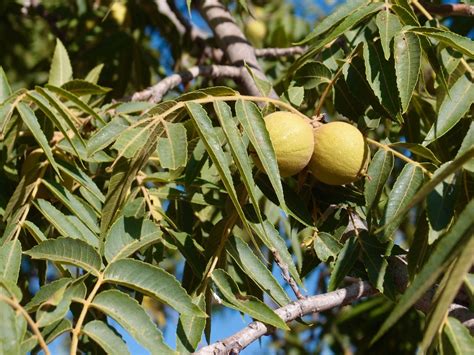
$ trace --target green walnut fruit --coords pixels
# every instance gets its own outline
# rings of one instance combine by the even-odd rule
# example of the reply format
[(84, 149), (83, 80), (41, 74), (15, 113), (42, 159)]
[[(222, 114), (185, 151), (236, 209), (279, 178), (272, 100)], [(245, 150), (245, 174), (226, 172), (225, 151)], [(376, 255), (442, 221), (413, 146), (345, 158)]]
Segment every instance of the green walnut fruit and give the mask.
[(350, 124), (343, 122), (332, 122), (321, 126), (314, 130), (314, 150), (308, 166), (312, 174), (321, 182), (331, 185), (344, 185), (355, 181), (365, 175), (369, 158), (369, 150), (365, 139), (361, 132), (355, 127)]
[(246, 24), (245, 29), (245, 33), (250, 42), (255, 45), (258, 45), (262, 43), (267, 33), (267, 28), (264, 22), (260, 20), (254, 19), (250, 19)]
[(255, 6), (252, 12), (255, 18), (261, 20), (266, 18), (267, 16), (266, 12), (264, 8), (259, 6)]
[(127, 8), (125, 4), (117, 1), (112, 4), (110, 11), (112, 16), (119, 25), (123, 24), (126, 18), (127, 14)]
[[(281, 176), (286, 177), (294, 175), (298, 173), (307, 165), (311, 158), (314, 145), (313, 129), (309, 120), (302, 117), (294, 113), (279, 111), (270, 114), (263, 118), (273, 147), (275, 152), (277, 162)], [(256, 158), (256, 164), (262, 169), (261, 163)]]

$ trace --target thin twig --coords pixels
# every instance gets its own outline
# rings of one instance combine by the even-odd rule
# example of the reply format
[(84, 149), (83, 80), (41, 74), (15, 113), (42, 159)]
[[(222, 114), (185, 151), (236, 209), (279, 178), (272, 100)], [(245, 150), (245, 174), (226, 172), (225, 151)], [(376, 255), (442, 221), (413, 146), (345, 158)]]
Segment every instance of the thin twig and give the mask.
[(294, 47), (280, 48), (256, 48), (255, 50), (255, 54), (257, 57), (268, 58), (272, 58), (292, 56), (300, 55), (304, 53), (307, 49), (307, 47), (305, 46), (292, 46)]
[[(175, 102), (175, 105), (162, 113), (145, 118), (134, 123), (126, 129), (130, 130), (146, 123), (147, 125), (142, 128), (122, 149), (109, 169), (112, 169), (122, 156), (127, 149), (129, 147), (138, 139), (145, 130), (153, 130), (158, 123), (162, 123), (167, 116), (178, 110), (183, 109), (188, 101)], [(195, 99), (191, 101), (198, 104), (203, 103), (210, 103), (218, 101), (236, 101), (240, 100), (244, 101), (261, 102), (271, 103), (280, 108), (286, 110), (295, 114), (306, 120), (311, 121), (309, 118), (300, 112), (291, 105), (280, 100), (268, 97), (242, 95), (239, 94), (231, 96), (219, 96), (207, 97), (200, 99)]]
[[(200, 66), (195, 66), (181, 72), (173, 74), (165, 78), (158, 83), (144, 90), (135, 93), (130, 97), (123, 98), (125, 101), (129, 99), (133, 101), (144, 101), (157, 102), (161, 101), (163, 97), (166, 93), (180, 85), (188, 82), (200, 76), (215, 79), (222, 78), (241, 79), (245, 74), (243, 67), (239, 67), (226, 65), (204, 65)], [(256, 49), (254, 54), (258, 57), (269, 58), (300, 55), (306, 50), (306, 47), (296, 46), (285, 48), (270, 48)]]
[[(195, 99), (191, 102), (198, 103), (210, 103), (218, 101), (236, 101), (240, 100), (245, 101), (259, 102), (263, 102), (270, 103), (280, 108), (296, 114), (306, 120), (311, 121), (308, 117), (300, 112), (291, 105), (280, 100), (267, 97), (243, 95), (238, 94), (231, 96), (222, 96), (208, 97), (200, 99)], [(162, 113), (154, 116), (148, 117), (142, 120), (136, 122), (126, 129), (131, 129), (141, 125), (145, 123), (157, 120), (161, 120), (165, 118), (172, 113), (180, 109), (184, 108), (188, 101), (181, 101), (176, 103), (174, 106)]]
[(419, 0), (412, 0), (411, 2), (418, 10), (420, 12), (429, 20), (432, 20), (433, 18), (429, 12), (417, 1)]
[(298, 299), (303, 299), (307, 298), (301, 293), (297, 284), (294, 279), (290, 274), (289, 272), (288, 265), (281, 259), (280, 255), (277, 250), (273, 250), (272, 253), (275, 261), (281, 270), (283, 278), (289, 285)]
[(102, 284), (104, 280), (103, 278), (103, 274), (99, 273), (96, 283), (93, 288), (85, 302), (83, 303), (83, 307), (76, 324), (72, 332), (72, 338), (71, 342), (70, 355), (77, 355), (77, 350), (79, 338), (79, 334), (81, 333), (83, 323), (85, 319), (88, 310), (94, 298)]
[(21, 305), (15, 297), (10, 298), (0, 295), (0, 301), (4, 302), (8, 304), (22, 314), (22, 315), (26, 320), (38, 341), (39, 346), (43, 349), (45, 355), (49, 355), (51, 354), (47, 345), (37, 325), (27, 312)]
[(132, 101), (148, 101), (156, 103), (162, 100), (163, 97), (166, 93), (180, 85), (188, 82), (200, 76), (208, 77), (213, 79), (222, 78), (229, 78), (236, 79), (240, 78), (243, 74), (242, 68), (240, 67), (220, 65), (209, 65), (205, 66), (195, 66), (179, 73), (173, 74), (160, 81), (159, 83), (142, 91), (135, 93), (131, 98)]
[[(291, 47), (284, 47), (262, 48), (254, 48), (256, 58), (269, 58), (288, 57), (300, 55), (304, 53), (309, 47), (303, 46), (293, 46)], [(223, 57), (223, 53), (221, 49), (208, 47), (207, 46), (206, 50), (214, 51), (214, 56), (221, 58)]]
[[(319, 116), (323, 105), (331, 89), (335, 84), (335, 83), (343, 71), (344, 65), (341, 65), (340, 67), (326, 87), (321, 96), (315, 109), (313, 116)], [(357, 46), (356, 48), (354, 48), (345, 61), (345, 63), (350, 63), (355, 55), (357, 50)]]
[[(282, 108), (297, 115), (310, 122), (311, 120), (292, 106), (278, 99), (261, 96), (253, 96), (236, 94), (232, 96), (214, 96), (191, 100), (194, 103), (210, 103), (218, 101), (236, 101), (240, 100), (247, 101), (271, 103), (280, 108)], [(155, 125), (159, 123), (162, 123), (165, 118), (172, 113), (185, 107), (188, 101), (181, 101), (176, 103), (172, 107), (160, 114), (140, 120), (136, 122), (126, 129), (129, 130), (141, 125), (147, 123), (138, 134), (135, 135), (133, 139), (129, 141), (121, 151), (110, 168), (111, 170), (123, 155), (127, 148), (131, 146), (146, 129), (153, 130)]]
[[(312, 296), (291, 303), (276, 310), (275, 313), (279, 316), (287, 323), (291, 321), (302, 317), (306, 315), (320, 312), (349, 304), (359, 300), (364, 297), (374, 295), (379, 292), (366, 281), (358, 281), (351, 278), (346, 280), (354, 283), (344, 288), (331, 292), (320, 295)], [(195, 353), (200, 355), (215, 354), (222, 354), (237, 353), (261, 337), (274, 331), (274, 328), (268, 326), (261, 322), (254, 321), (242, 330), (227, 338), (200, 349)], [(408, 284), (408, 274), (406, 262), (399, 257), (392, 257), (390, 260), (390, 266), (395, 284), (399, 292), (404, 292)], [(474, 329), (474, 314), (466, 307), (454, 303), (449, 306), (448, 315), (457, 319), (468, 329), (472, 332)], [(426, 313), (431, 309), (431, 305), (434, 289), (431, 289), (414, 304), (414, 308)]]
[(413, 160), (399, 152), (387, 145), (376, 141), (371, 139), (367, 137), (367, 139), (366, 137), (367, 142), (380, 148), (386, 151), (389, 151), (394, 155), (404, 161), (411, 164), (415, 165), (421, 169), (425, 174), (431, 178), (433, 174), (429, 171), (422, 165), (418, 162)]
[[(359, 231), (359, 227), (363, 227), (363, 229), (367, 230), (367, 227), (363, 225), (360, 225), (361, 221), (359, 216), (354, 212), (353, 212), (351, 208), (348, 208), (347, 210), (350, 222), (348, 225), (344, 234), (349, 233), (353, 231), (356, 237), (358, 238), (360, 234)], [(351, 224), (352, 226), (349, 225)]]
[(474, 16), (474, 5), (460, 4), (436, 4), (425, 1), (419, 0), (419, 3), (425, 8), (428, 13), (444, 17), (453, 16), (457, 16), (470, 17)]

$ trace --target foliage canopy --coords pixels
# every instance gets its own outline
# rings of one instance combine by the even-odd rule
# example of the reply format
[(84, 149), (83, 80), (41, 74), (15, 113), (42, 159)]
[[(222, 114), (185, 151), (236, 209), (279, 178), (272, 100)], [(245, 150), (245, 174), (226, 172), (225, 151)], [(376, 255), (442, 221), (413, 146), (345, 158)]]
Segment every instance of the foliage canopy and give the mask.
[[(314, 24), (297, 15), (292, 5), (280, 1), (227, 3), (235, 22), (220, 24), (205, 7), (218, 1), (188, 2), (189, 12), (209, 25), (213, 36), (195, 27), (184, 9), (172, 1), (104, 2), (80, 0), (75, 2), (3, 2), (0, 6), (2, 49), (0, 75), (0, 236), (0, 343), (3, 354), (48, 351), (48, 344), (64, 333), (71, 334), (71, 353), (128, 353), (127, 345), (111, 324), (111, 318), (151, 354), (190, 353), (208, 341), (213, 330), (211, 316), (226, 306), (276, 329), (268, 342), (287, 352), (351, 351), (413, 353), (417, 350), (464, 354), (472, 348), (474, 278), (472, 272), (474, 241), (474, 125), (472, 121), (474, 44), (467, 36), (466, 18), (454, 17), (448, 29), (436, 14), (436, 3), (423, 8), (422, 2), (350, 0)], [(297, 176), (281, 178), (263, 116), (278, 109), (319, 120), (344, 120), (358, 127), (371, 145), (371, 158), (366, 177), (346, 186), (329, 186), (317, 181), (305, 170)], [(299, 314), (294, 322), (285, 322), (274, 309), (319, 293), (328, 302), (338, 296), (333, 291), (351, 284), (366, 288), (343, 309), (344, 300), (318, 313)], [(249, 21), (254, 14), (267, 24), (267, 36), (250, 47), (241, 30), (227, 41), (247, 43), (248, 56), (259, 57), (257, 65), (235, 61), (221, 34)], [(165, 343), (161, 330), (173, 310), (179, 313), (175, 345)], [(256, 168), (249, 151), (257, 155), (264, 173)], [(156, 48), (157, 30), (162, 39), (159, 52)], [(168, 44), (171, 53), (164, 55), (163, 42)], [(163, 79), (171, 71), (187, 70)], [(449, 313), (456, 306), (462, 317)]]

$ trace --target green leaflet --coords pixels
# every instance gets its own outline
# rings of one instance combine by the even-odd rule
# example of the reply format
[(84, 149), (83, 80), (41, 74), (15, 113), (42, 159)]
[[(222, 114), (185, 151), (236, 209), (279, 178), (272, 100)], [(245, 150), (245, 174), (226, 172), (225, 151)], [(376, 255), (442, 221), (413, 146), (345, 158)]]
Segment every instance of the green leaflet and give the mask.
[(212, 279), (221, 292), (225, 299), (225, 305), (236, 309), (250, 316), (263, 322), (285, 330), (289, 329), (285, 322), (264, 303), (253, 296), (242, 295), (236, 283), (232, 279), (228, 273), (221, 269), (216, 269), (212, 274)]
[(399, 98), (397, 97), (396, 78), (393, 60), (387, 61), (383, 56), (382, 48), (379, 43), (365, 42), (363, 50), (365, 64), (366, 76), (367, 81), (377, 97), (381, 105), (383, 105), (390, 113), (394, 117), (401, 111)]
[(163, 301), (171, 306), (181, 313), (203, 317), (208, 316), (198, 308), (192, 301), (190, 297), (174, 276), (160, 268), (137, 260), (129, 259), (120, 259), (108, 265), (104, 272), (104, 277), (106, 282), (114, 283), (126, 286), (143, 292)]
[(350, 237), (345, 243), (343, 247), (339, 253), (336, 260), (335, 265), (330, 278), (328, 288), (329, 291), (334, 291), (340, 284), (351, 269), (358, 258), (360, 251), (360, 247), (357, 241), (357, 237)]
[(2, 316), (2, 320), (0, 323), (0, 344), (2, 344), (2, 349), (1, 347), (3, 353), (9, 355), (20, 354), (20, 349), (21, 341), (27, 329), (26, 321), (22, 315), (16, 312), (11, 306), (4, 302), (0, 302), (0, 313)]
[(429, 244), (432, 244), (440, 235), (449, 224), (454, 214), (454, 210), (457, 197), (456, 179), (457, 181), (456, 175), (451, 175), (438, 185), (429, 194), (426, 199), (427, 203), (426, 209), (428, 220), (430, 225)]
[(21, 259), (21, 255), (22, 251), (20, 242), (18, 240), (14, 240), (5, 243), (0, 246), (0, 279), (7, 280), (16, 283), (19, 275)]
[(433, 125), (425, 138), (423, 145), (428, 145), (445, 134), (456, 125), (467, 112), (474, 101), (474, 97), (473, 82), (466, 73), (460, 77), (449, 90), (449, 94), (446, 95), (439, 109), (437, 120)]
[(60, 289), (41, 305), (39, 307), (36, 311), (36, 321), (39, 327), (43, 327), (50, 326), (65, 318), (70, 308), (71, 303), (73, 299), (80, 300), (84, 299), (87, 291), (85, 285), (81, 282), (76, 282), (69, 287)]
[(466, 37), (457, 34), (453, 32), (444, 30), (439, 28), (427, 27), (408, 27), (407, 30), (408, 31), (425, 36), (435, 39), (453, 48), (470, 57), (474, 57), (474, 41)]
[(94, 320), (87, 323), (82, 330), (82, 332), (91, 338), (97, 343), (105, 350), (107, 354), (129, 354), (128, 348), (122, 338), (115, 333), (106, 323), (98, 320)]
[(281, 306), (283, 306), (291, 302), (291, 300), (272, 274), (260, 259), (255, 255), (247, 244), (240, 238), (236, 236), (229, 238), (227, 249), (228, 252), (236, 262), (242, 270), (244, 270), (248, 276), (258, 284), (262, 290), (268, 294)]
[(61, 185), (53, 181), (50, 182), (46, 180), (43, 180), (42, 183), (50, 190), (52, 194), (56, 196), (66, 208), (78, 218), (80, 222), (84, 224), (92, 233), (96, 234), (100, 231), (94, 214), (90, 206), (82, 201), (68, 190)]
[(95, 275), (99, 274), (102, 267), (100, 256), (93, 247), (78, 239), (62, 237), (55, 239), (47, 240), (29, 250), (23, 253), (31, 256), (34, 259), (42, 259), (60, 262), (76, 266), (90, 272)]
[(433, 304), (428, 315), (423, 339), (420, 347), (425, 350), (430, 346), (436, 334), (442, 326), (445, 320), (446, 314), (451, 304), (458, 293), (460, 288), (463, 284), (464, 278), (469, 272), (474, 260), (474, 256), (472, 252), (474, 249), (474, 239), (471, 235), (471, 239), (464, 243), (463, 248), (458, 251), (459, 255), (458, 257), (448, 269), (448, 271), (441, 282), (433, 299)]
[(314, 249), (319, 259), (324, 262), (328, 262), (331, 257), (334, 261), (336, 259), (343, 246), (341, 244), (337, 239), (330, 234), (325, 232), (318, 232), (316, 237), (314, 241)]
[(137, 301), (125, 293), (117, 290), (108, 290), (100, 293), (93, 300), (91, 306), (100, 310), (115, 320), (139, 343), (151, 352), (155, 354), (171, 354), (175, 353), (164, 343), (163, 337), (161, 332), (152, 321), (144, 309), (139, 305)]
[(377, 12), (384, 6), (382, 3), (372, 3), (365, 6), (361, 6), (358, 4), (357, 8), (346, 17), (326, 35), (323, 39), (319, 40), (312, 45), (310, 47), (306, 53), (299, 57), (290, 68), (290, 73), (301, 67), (308, 59), (313, 58), (315, 54), (319, 52), (324, 46), (328, 44), (348, 30), (354, 27), (363, 20)]
[(56, 45), (53, 57), (49, 75), (49, 79), (48, 83), (56, 86), (60, 86), (68, 81), (72, 78), (72, 68), (67, 51), (62, 43), (59, 39), (56, 39)]
[(57, 165), (46, 137), (41, 129), (36, 116), (29, 106), (23, 103), (19, 103), (17, 106), (17, 109), (22, 119), (25, 124), (29, 129), (37, 141), (40, 146), (43, 150), (48, 160), (55, 171), (59, 176), (59, 171)]
[(61, 88), (77, 96), (100, 95), (105, 94), (111, 90), (110, 88), (106, 88), (90, 82), (85, 80), (76, 79), (69, 81), (61, 86)]
[(49, 202), (40, 198), (35, 204), (38, 209), (43, 215), (58, 231), (63, 236), (81, 240), (97, 249), (99, 246), (99, 241), (98, 236), (91, 231), (78, 217), (64, 214), (61, 212)]
[[(194, 352), (198, 345), (201, 340), (202, 334), (205, 328), (206, 324), (206, 319), (201, 317), (193, 316), (182, 314), (179, 320), (177, 330), (177, 350), (179, 353), (188, 352)], [(193, 298), (193, 303), (200, 307), (205, 312), (205, 295), (203, 294)]]
[(105, 121), (90, 107), (79, 98), (73, 93), (70, 92), (61, 88), (51, 85), (46, 85), (47, 89), (68, 100), (73, 103), (80, 109), (93, 117), (99, 122), (100, 122), (105, 125)]
[(444, 326), (443, 333), (443, 343), (442, 345), (445, 353), (452, 353), (458, 355), (466, 354), (470, 352), (474, 347), (474, 339), (467, 328), (458, 320), (452, 317), (448, 317), (447, 321)]
[(406, 164), (397, 179), (389, 195), (382, 223), (385, 224), (383, 235), (380, 235), (380, 241), (387, 241), (392, 238), (393, 234), (405, 216), (405, 211), (404, 209), (410, 202), (422, 185), (424, 180), (424, 174), (420, 167), (412, 164)]
[(0, 104), (8, 98), (12, 93), (9, 83), (3, 68), (4, 67), (0, 66)]
[(283, 209), (285, 210), (285, 201), (274, 150), (267, 130), (264, 123), (262, 114), (258, 108), (254, 103), (241, 100), (236, 102), (236, 111), (237, 117), (242, 126), (260, 161), (271, 183), (279, 201)]
[(297, 70), (294, 76), (294, 79), (298, 85), (302, 85), (306, 90), (317, 88), (320, 84), (327, 83), (331, 82), (332, 73), (325, 65), (320, 62), (312, 61), (308, 61), (307, 63)]
[(172, 123), (164, 122), (163, 127), (167, 137), (159, 137), (157, 143), (157, 150), (160, 161), (160, 165), (164, 168), (175, 170), (186, 165), (187, 159), (187, 139), (186, 130), (183, 124), (179, 123)]
[(397, 80), (397, 84), (399, 95), (401, 102), (402, 112), (406, 112), (417, 83), (421, 66), (421, 47), (419, 39), (415, 34), (401, 30), (394, 38), (394, 50), (395, 68)]
[(385, 59), (387, 60), (391, 57), (391, 52), (392, 42), (395, 36), (401, 29), (401, 24), (397, 16), (391, 13), (387, 7), (386, 11), (381, 11), (377, 14), (376, 19), (376, 23), (379, 30), (380, 35), (381, 39), (381, 43)]
[(104, 250), (104, 255), (108, 262), (110, 263), (117, 260), (128, 257), (141, 248), (158, 242), (162, 240), (162, 232), (152, 221), (144, 219), (137, 219), (130, 217), (120, 216), (111, 227), (106, 236)]
[(372, 159), (368, 168), (367, 174), (370, 178), (365, 183), (365, 196), (367, 209), (370, 211), (378, 200), (384, 186), (393, 169), (394, 161), (393, 154), (389, 151), (381, 149), (376, 152), (376, 153)]
[(332, 27), (336, 25), (358, 10), (359, 8), (363, 7), (369, 2), (366, 0), (353, 0), (355, 1), (350, 1), (340, 6), (328, 16), (324, 18), (321, 22), (316, 25), (314, 30), (309, 34), (303, 40), (296, 44), (302, 44), (307, 43), (328, 31)]
[(203, 141), (207, 151), (218, 171), (223, 183), (240, 218), (243, 222), (246, 229), (250, 232), (250, 230), (243, 211), (234, 185), (228, 161), (225, 155), (211, 121), (206, 112), (201, 105), (192, 102), (188, 102), (186, 107), (193, 120), (198, 131), (201, 139)]

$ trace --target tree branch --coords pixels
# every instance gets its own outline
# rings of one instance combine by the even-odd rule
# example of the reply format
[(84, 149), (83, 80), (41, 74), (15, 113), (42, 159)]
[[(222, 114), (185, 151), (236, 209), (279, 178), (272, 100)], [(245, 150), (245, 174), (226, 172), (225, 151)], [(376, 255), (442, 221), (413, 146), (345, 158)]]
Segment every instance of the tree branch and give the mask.
[(433, 4), (427, 1), (418, 0), (422, 5), (429, 13), (440, 16), (444, 17), (453, 16), (457, 16), (470, 17), (474, 16), (474, 5), (460, 4)]
[(272, 253), (275, 261), (281, 270), (283, 278), (290, 286), (298, 299), (304, 299), (305, 297), (301, 292), (296, 282), (290, 274), (289, 271), (288, 267), (283, 261), (280, 256), (280, 255), (277, 250), (273, 250)]
[[(367, 282), (363, 281), (356, 281), (350, 286), (331, 292), (325, 294), (308, 297), (291, 303), (274, 311), (286, 322), (290, 322), (305, 315), (324, 311), (349, 304), (359, 300), (364, 297), (374, 295), (379, 292)], [(227, 338), (200, 349), (195, 353), (200, 355), (237, 353), (259, 338), (272, 332), (273, 328), (259, 321), (254, 321), (240, 331)], [(406, 289), (408, 282), (408, 278), (406, 262), (401, 257), (393, 257), (390, 261), (390, 266), (397, 289), (402, 292)], [(466, 307), (456, 304), (451, 304), (448, 310), (448, 315), (457, 319), (472, 332), (474, 331), (474, 314)], [(433, 295), (435, 291), (432, 289), (420, 298), (414, 306), (414, 308), (425, 313), (429, 312)]]
[(46, 355), (50, 355), (51, 353), (42, 335), (36, 322), (32, 319), (28, 313), (18, 301), (15, 297), (9, 298), (4, 296), (0, 294), (0, 301), (4, 302), (12, 307), (19, 313), (24, 317), (34, 334), (34, 336), (38, 341), (39, 346), (40, 346)]
[[(366, 282), (359, 282), (344, 288), (324, 294), (309, 297), (289, 304), (274, 311), (287, 323), (308, 314), (320, 312), (351, 303), (363, 297), (378, 293), (375, 289)], [(256, 340), (273, 330), (270, 326), (258, 321), (254, 321), (237, 333), (223, 340), (202, 348), (195, 353), (205, 355), (210, 354), (222, 354), (237, 353)]]
[(207, 66), (198, 66), (192, 67), (187, 70), (169, 76), (162, 80), (157, 84), (142, 91), (134, 93), (131, 98), (132, 101), (142, 101), (159, 102), (167, 92), (180, 85), (181, 84), (189, 82), (199, 76), (203, 76), (215, 79), (220, 78), (226, 78), (239, 79), (244, 71), (243, 68), (233, 66), (215, 65), (209, 65)]
[[(206, 33), (191, 23), (176, 6), (175, 0), (167, 0), (168, 5), (169, 7), (176, 17), (184, 27), (187, 33), (192, 41), (198, 41), (204, 43), (208, 37), (207, 33)], [(157, 1), (167, 1), (165, 0), (154, 0)]]
[(177, 31), (181, 36), (185, 34), (186, 32), (186, 28), (184, 25), (172, 10), (166, 0), (154, 0), (158, 10), (161, 14), (165, 16), (172, 22), (175, 27)]
[[(181, 84), (189, 82), (199, 76), (209, 77), (214, 79), (221, 78), (229, 78), (237, 80), (247, 73), (242, 67), (229, 66), (223, 65), (194, 66), (187, 70), (174, 74), (162, 80), (157, 84), (139, 92), (134, 93), (131, 97), (124, 98), (134, 101), (144, 101), (159, 102), (167, 92)], [(255, 55), (258, 57), (270, 58), (286, 56), (293, 56), (302, 54), (307, 49), (304, 47), (296, 46), (285, 48), (271, 48), (255, 49)]]
[[(255, 75), (259, 78), (266, 80), (265, 75), (259, 64), (255, 55), (255, 51), (246, 38), (239, 26), (234, 21), (233, 17), (222, 3), (217, 0), (203, 0), (200, 5), (200, 11), (202, 15), (211, 28), (218, 44), (232, 64), (236, 66), (242, 66), (246, 63), (253, 70)], [(254, 96), (262, 96), (250, 74), (246, 71), (242, 71), (242, 75), (240, 83), (245, 93)], [(278, 98), (278, 95), (272, 90), (269, 96), (271, 97)]]
[(294, 47), (280, 48), (259, 48), (255, 49), (255, 54), (257, 57), (266, 58), (273, 58), (290, 56), (294, 56), (303, 54), (307, 49), (307, 47), (303, 46), (292, 46)]
[[(389, 264), (390, 272), (394, 277), (394, 281), (398, 291), (402, 294), (406, 289), (409, 282), (407, 264), (405, 260), (402, 257), (398, 256), (396, 257), (391, 257)], [(472, 332), (474, 332), (474, 314), (468, 308), (453, 302), (448, 309), (448, 315), (457, 319)], [(414, 304), (414, 308), (425, 313), (429, 312), (432, 304), (432, 300), (436, 290), (435, 286), (428, 291)]]

